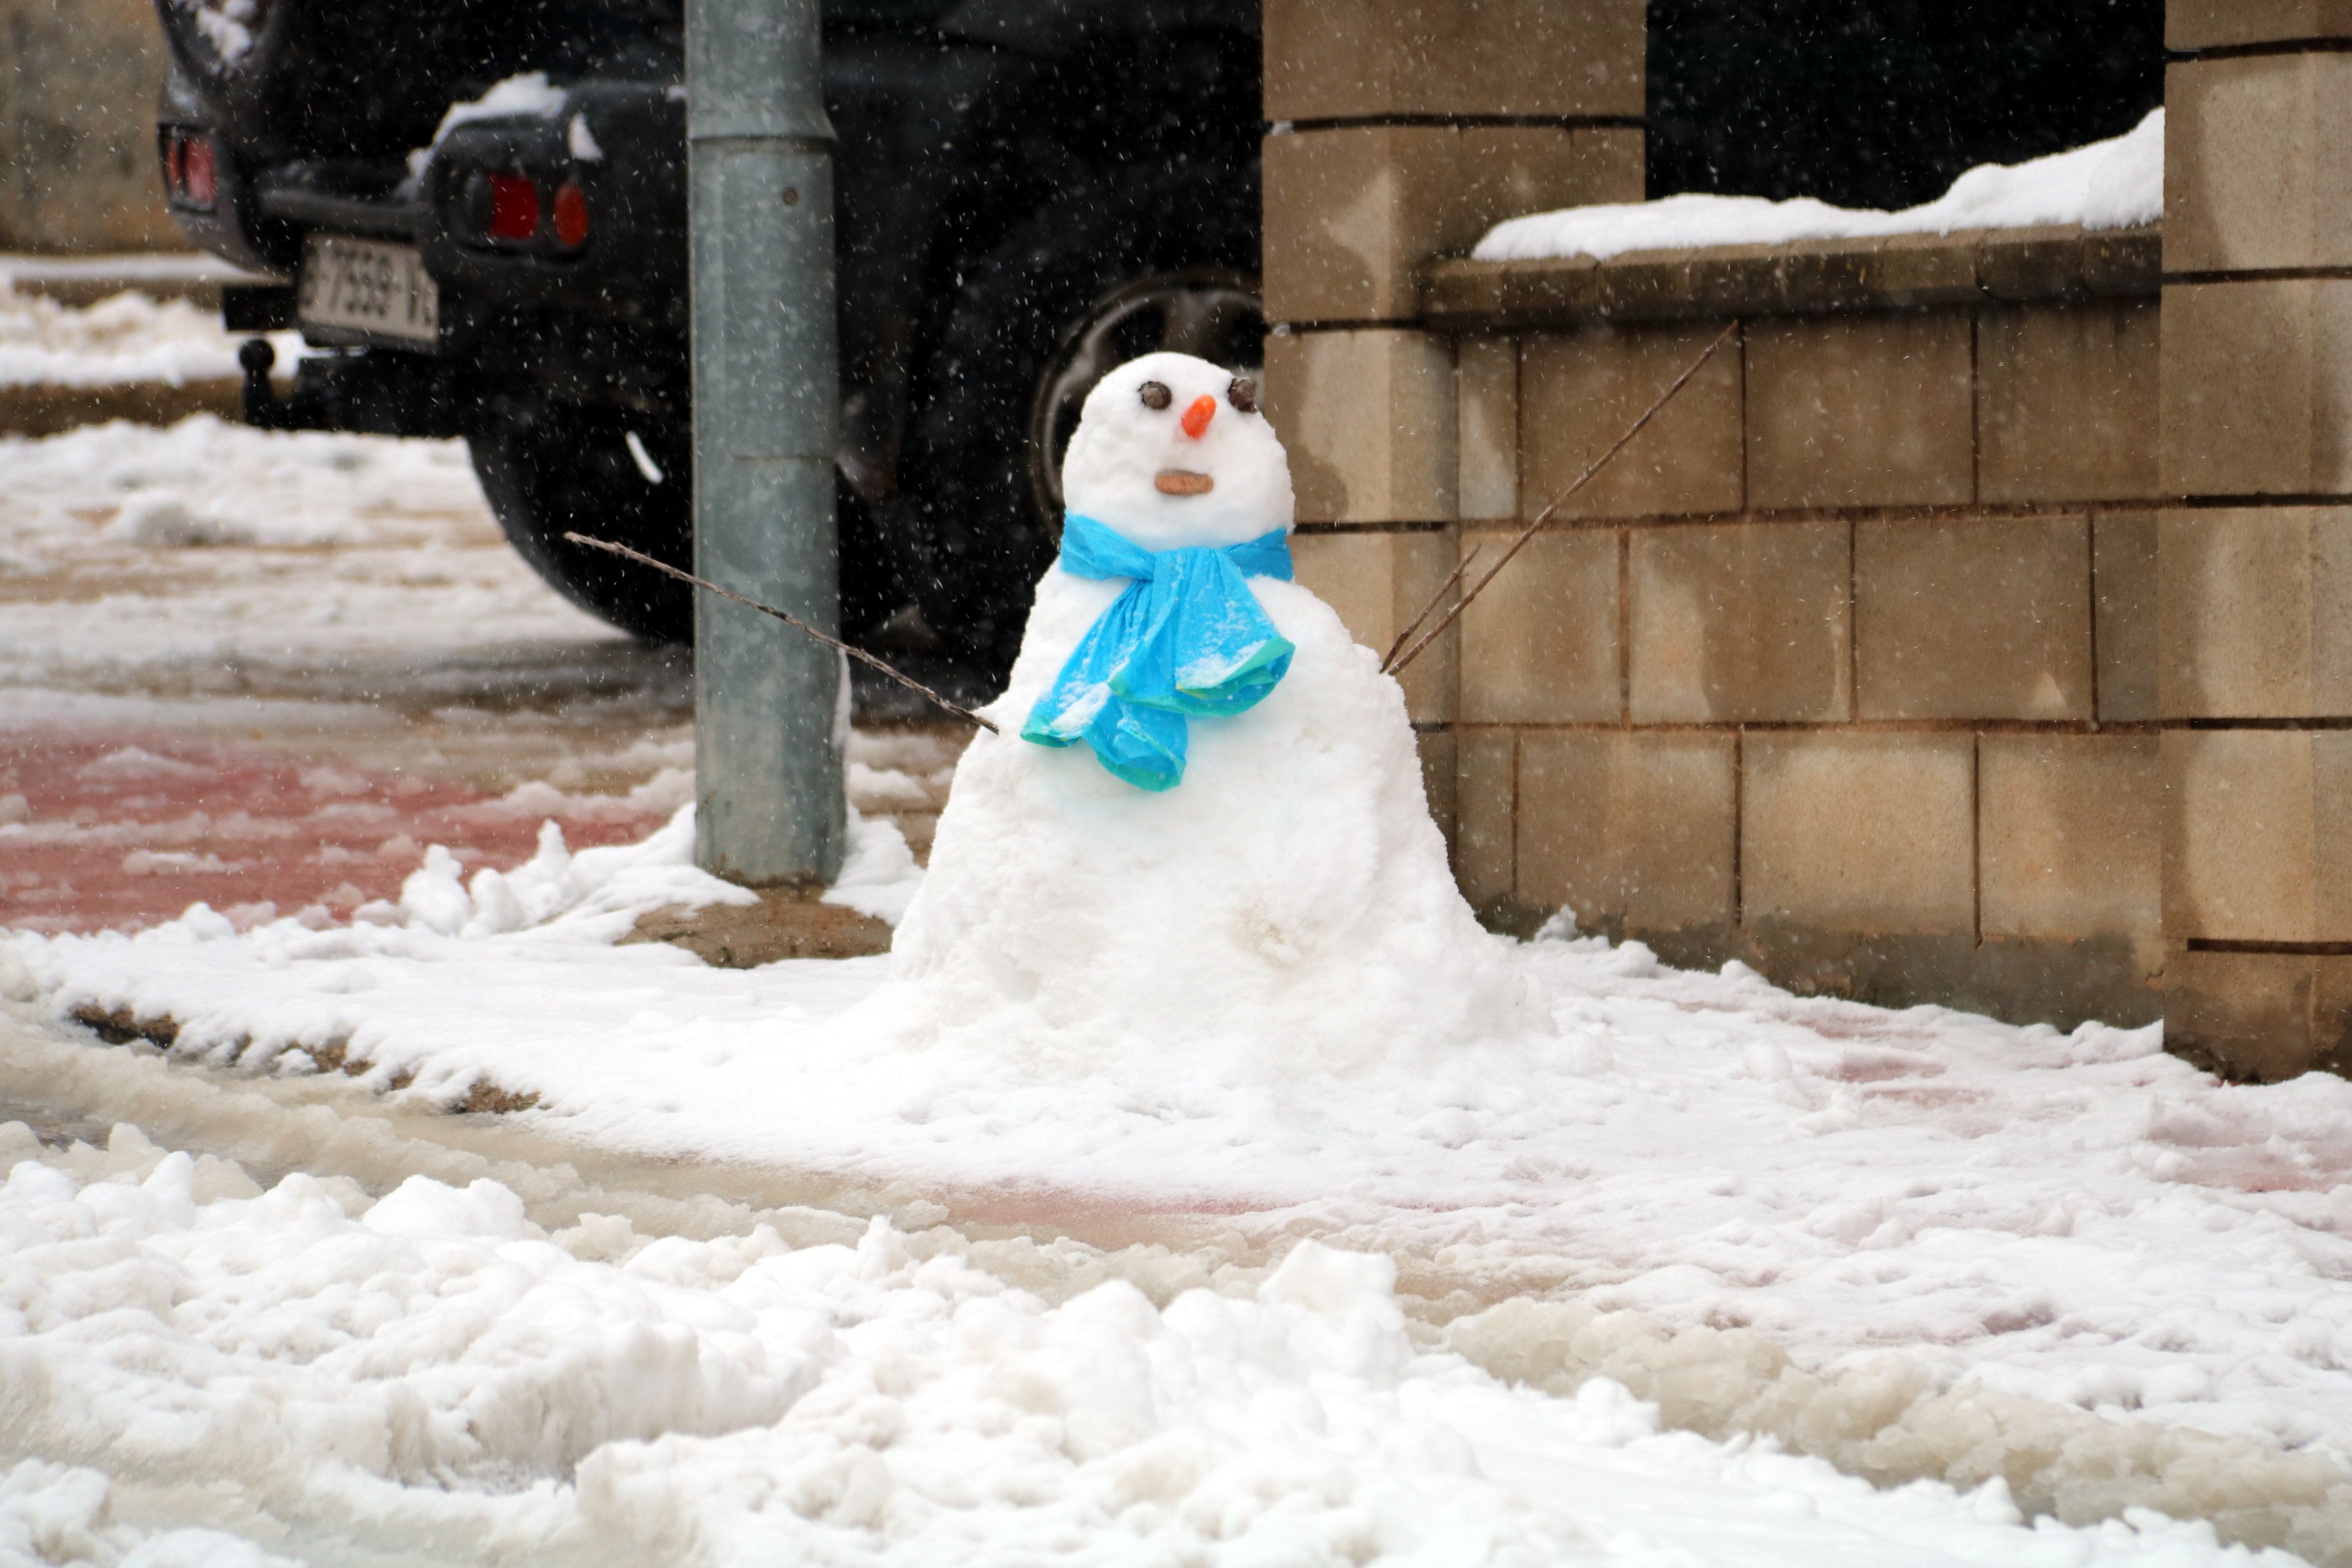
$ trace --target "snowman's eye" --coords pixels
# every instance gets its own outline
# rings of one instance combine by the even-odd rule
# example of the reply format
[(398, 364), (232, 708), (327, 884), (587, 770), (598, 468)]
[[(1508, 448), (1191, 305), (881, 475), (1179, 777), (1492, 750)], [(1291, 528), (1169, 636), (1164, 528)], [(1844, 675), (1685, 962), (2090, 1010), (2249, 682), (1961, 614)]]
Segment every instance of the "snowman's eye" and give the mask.
[(1139, 389), (1139, 396), (1145, 406), (1155, 410), (1163, 410), (1171, 405), (1173, 394), (1167, 385), (1155, 380), (1143, 383)]
[(1233, 379), (1228, 391), (1228, 400), (1233, 407), (1244, 414), (1256, 412), (1258, 407), (1256, 385), (1253, 379), (1245, 376), (1238, 376)]

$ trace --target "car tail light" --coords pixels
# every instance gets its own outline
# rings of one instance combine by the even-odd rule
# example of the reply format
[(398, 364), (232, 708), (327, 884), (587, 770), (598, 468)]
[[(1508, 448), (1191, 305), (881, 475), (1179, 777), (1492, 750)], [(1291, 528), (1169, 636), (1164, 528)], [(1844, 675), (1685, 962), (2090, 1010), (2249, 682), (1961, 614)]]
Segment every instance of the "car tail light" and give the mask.
[(208, 208), (215, 205), (216, 191), (215, 159), (213, 144), (208, 138), (197, 137), (184, 140), (182, 159), (184, 194), (192, 205)]
[(163, 150), (167, 196), (176, 205), (205, 210), (214, 208), (217, 197), (216, 154), (213, 142), (206, 137), (172, 129), (166, 132)]
[(552, 225), (558, 241), (567, 248), (575, 248), (584, 243), (589, 230), (589, 209), (584, 195), (575, 183), (567, 181), (556, 190), (551, 205)]
[(540, 199), (537, 186), (527, 177), (512, 174), (492, 174), (489, 181), (491, 197), (488, 230), (490, 237), (508, 240), (527, 240), (534, 237), (540, 225)]

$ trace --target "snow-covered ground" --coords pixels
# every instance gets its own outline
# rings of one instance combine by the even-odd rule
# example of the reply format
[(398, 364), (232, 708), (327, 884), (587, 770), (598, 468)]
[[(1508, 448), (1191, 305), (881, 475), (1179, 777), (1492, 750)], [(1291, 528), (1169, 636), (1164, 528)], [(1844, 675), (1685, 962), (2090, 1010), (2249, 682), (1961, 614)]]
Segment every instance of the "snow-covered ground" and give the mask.
[(1840, 208), (1810, 197), (1774, 202), (1759, 197), (1683, 195), (1646, 203), (1590, 205), (1515, 217), (1492, 228), (1472, 251), (1475, 259), (1493, 261), (1589, 256), (1601, 259), (1631, 251), (1738, 244), (1770, 244), (2055, 225), (2110, 229), (2158, 223), (2163, 216), (2164, 111), (2159, 108), (2126, 135), (2015, 165), (1982, 165), (1965, 174), (1937, 201), (1897, 212)]
[[(1037, 1079), (1012, 1062), (943, 1046), (916, 1056), (866, 1051), (842, 1021), (883, 979), (886, 959), (718, 973), (669, 948), (610, 948), (639, 908), (722, 891), (689, 867), (684, 819), (642, 847), (566, 854), (552, 837), (532, 864), (463, 886), (446, 862), (413, 877), (404, 902), (327, 931), (288, 921), (242, 934), (207, 911), (131, 938), (15, 938), (0, 949), (12, 991), (52, 1012), (81, 1005), (177, 1024), (175, 1053), (249, 1074), (358, 1070), (362, 1086), (452, 1101), (482, 1079), (540, 1102), (524, 1119), (541, 1134), (595, 1146), (732, 1163), (790, 1181), (823, 1173), (1007, 1215), (1120, 1215), (1270, 1257), (1298, 1236), (1398, 1256), (1424, 1313), (1444, 1318), (1529, 1292), (1567, 1316), (1487, 1319), (1488, 1361), (1560, 1384), (1611, 1371), (1683, 1405), (1680, 1425), (1772, 1433), (1883, 1479), (2011, 1477), (2034, 1505), (2095, 1518), (2122, 1500), (2161, 1501), (2182, 1512), (2279, 1510), (2311, 1552), (2352, 1523), (2352, 1085), (2321, 1075), (2271, 1088), (2223, 1086), (2162, 1053), (2155, 1031), (2020, 1029), (1931, 1008), (1901, 1013), (1788, 995), (1734, 966), (1719, 976), (1661, 970), (1640, 948), (1542, 940), (1511, 956), (1549, 996), (1559, 1039), (1341, 1076), (1284, 1069), (1206, 1080), (1175, 1062), (1158, 1079)], [(867, 879), (908, 879), (885, 837)]]
[[(468, 860), (527, 855), (541, 816), (558, 816), (577, 843), (641, 836), (692, 793), (691, 686), (683, 653), (638, 646), (562, 600), (509, 547), (483, 502), (461, 443), (251, 431), (201, 416), (163, 430), (115, 423), (46, 438), (0, 437), (0, 729), (17, 743), (0, 752), (0, 822), (20, 820), (15, 864), (0, 863), (0, 922), (37, 921), (50, 930), (168, 918), (199, 897), (228, 909), (269, 900), (289, 912), (320, 900), (339, 910), (397, 889), (428, 837), (438, 836)], [(902, 726), (854, 735), (850, 786), (856, 805), (899, 821), (922, 849), (953, 758), (952, 739)]]
[[(88, 387), (142, 382), (173, 384), (240, 377), (236, 351), (247, 335), (224, 331), (218, 311), (181, 300), (157, 300), (137, 292), (123, 292), (90, 307), (74, 308), (10, 288), (7, 266), (0, 265), (0, 386), (26, 384)], [(297, 333), (269, 334), (282, 364), (302, 351)]]
[(1445, 1564), (2031, 1565), (2205, 1565), (2259, 1560), (2215, 1542), (2211, 1527), (2145, 1514), (2083, 1530), (2023, 1521), (1999, 1480), (1964, 1494), (1931, 1481), (1881, 1491), (1818, 1460), (1661, 1429), (1658, 1410), (1602, 1378), (1563, 1398), (1505, 1383), (1407, 1326), (1388, 1259), (1301, 1243), (1250, 1289), (1187, 1289), (1162, 1302), (1116, 1279), (1053, 1303), (988, 1271), (945, 1233), (909, 1236), (880, 1219), (828, 1237), (822, 1215), (705, 1239), (641, 1236), (625, 1217), (589, 1214), (551, 1233), (499, 1182), (451, 1185), (419, 1175), (374, 1198), (348, 1178), (289, 1175), (265, 1190), (232, 1163), (158, 1149), (126, 1126), (104, 1147), (45, 1148), (15, 1125), (0, 1128), (12, 1173), (0, 1189), (0, 1431), (21, 1459), (0, 1480), (0, 1553), (11, 1562), (121, 1563), (411, 1563)]
[[(540, 816), (562, 816), (579, 842), (641, 836), (691, 792), (690, 685), (680, 656), (639, 647), (561, 600), (507, 544), (483, 502), (461, 444), (252, 431), (199, 416), (165, 430), (115, 423), (39, 439), (0, 437), (0, 818), (31, 824), (0, 869), (0, 918), (88, 930), (93, 919), (144, 924), (208, 897), (225, 908), (274, 900), (292, 911), (341, 889), (352, 905), (395, 889), (427, 836), (466, 853), (527, 854)], [(528, 818), (495, 804), (520, 788), (530, 799)], [(425, 820), (454, 809), (472, 826)]]
[(18, 688), (251, 693), (331, 671), (438, 659), (520, 646), (562, 650), (573, 659), (627, 658), (627, 640), (548, 590), (504, 542), (484, 507), (462, 444), (255, 431), (199, 416), (163, 431), (116, 422), (40, 439), (0, 437), (0, 685)]
[[(683, 816), (642, 844), (573, 851), (551, 832), (529, 861), (493, 869), (421, 851), (399, 900), (241, 927), (205, 909), (133, 935), (0, 934), (0, 1075), (18, 1097), (143, 1073), (130, 1117), (168, 1129), (235, 1088), (315, 1097), (235, 1146), (170, 1154), (127, 1130), (100, 1150), (0, 1131), (1, 1460), (0, 1560), (127, 1562), (824, 1562), (2198, 1563), (2246, 1560), (2212, 1531), (2352, 1564), (2352, 1084), (2225, 1087), (2162, 1054), (2155, 1030), (2052, 1030), (1790, 996), (1741, 969), (1689, 974), (1593, 942), (1493, 942), (1556, 1032), (1338, 1072), (1262, 1060), (1120, 1060), (1116, 1072), (1053, 1076), (967, 1039), (887, 1050), (858, 1030), (887, 959), (716, 972), (675, 948), (613, 945), (646, 908), (738, 895), (691, 869)], [(0, 444), (0, 717), (251, 716), (299, 705), (361, 731), (369, 707), (456, 705), (617, 655), (499, 545), (452, 447), (249, 433), (195, 422)], [(419, 1116), (487, 1082), (537, 1105), (478, 1131), (537, 1152), (513, 1169), (380, 1162), (364, 1181), (263, 1158), (370, 1104)], [(815, 1193), (839, 1212), (697, 1210), (709, 1223), (668, 1225), (625, 1200), (556, 1213), (533, 1195), (548, 1172), (631, 1160), (736, 1193)], [(919, 876), (895, 831), (866, 826), (848, 897), (895, 919)], [(991, 1237), (1090, 1237), (1089, 1289), (1051, 1289)], [(96, 1045), (58, 1021), (78, 1007), (176, 1027), (167, 1056)], [(853, 785), (884, 795), (927, 785), (938, 758), (868, 737)], [(0, 800), (0, 860), (54, 825)]]

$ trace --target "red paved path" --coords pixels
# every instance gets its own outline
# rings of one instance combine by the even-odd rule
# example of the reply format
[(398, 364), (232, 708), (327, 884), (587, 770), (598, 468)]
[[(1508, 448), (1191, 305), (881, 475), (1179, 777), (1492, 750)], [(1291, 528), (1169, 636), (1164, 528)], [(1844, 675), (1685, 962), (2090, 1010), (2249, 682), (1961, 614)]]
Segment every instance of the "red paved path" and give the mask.
[(658, 816), (613, 797), (562, 797), (540, 785), (504, 798), (463, 786), (218, 741), (159, 732), (56, 728), (0, 734), (0, 925), (49, 932), (139, 928), (173, 918), (200, 900), (245, 923), (319, 905), (340, 918), (368, 900), (394, 897), (429, 844), (445, 844), (467, 865), (510, 866), (531, 856), (541, 821), (553, 816), (572, 848), (636, 840), (658, 825)]

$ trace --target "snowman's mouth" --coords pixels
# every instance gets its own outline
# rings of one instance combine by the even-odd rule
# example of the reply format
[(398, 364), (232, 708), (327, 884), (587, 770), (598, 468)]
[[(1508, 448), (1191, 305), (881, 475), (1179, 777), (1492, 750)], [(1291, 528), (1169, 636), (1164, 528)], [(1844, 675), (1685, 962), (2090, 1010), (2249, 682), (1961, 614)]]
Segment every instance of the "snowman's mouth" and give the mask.
[(1187, 496), (1209, 493), (1214, 487), (1213, 478), (1207, 474), (1186, 470), (1171, 468), (1159, 471), (1155, 477), (1155, 488), (1162, 493), (1174, 496)]

